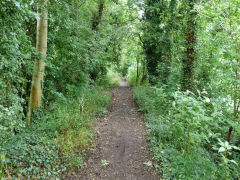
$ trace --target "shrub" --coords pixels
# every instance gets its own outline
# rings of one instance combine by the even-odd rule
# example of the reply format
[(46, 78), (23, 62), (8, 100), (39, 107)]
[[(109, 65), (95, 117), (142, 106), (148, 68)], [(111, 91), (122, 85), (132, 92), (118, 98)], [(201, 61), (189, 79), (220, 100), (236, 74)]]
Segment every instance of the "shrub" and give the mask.
[(0, 177), (2, 176), (11, 179), (18, 178), (22, 179), (26, 178), (41, 179), (56, 179), (59, 177), (64, 177), (64, 172), (73, 170), (73, 169), (82, 167), (82, 161), (85, 150), (93, 143), (94, 133), (92, 129), (92, 124), (94, 121), (94, 116), (106, 113), (111, 97), (103, 88), (96, 87), (92, 88), (87, 88), (80, 91), (71, 92), (71, 95), (65, 96), (59, 94), (59, 98), (48, 107), (48, 111), (41, 109), (39, 111), (35, 112), (32, 126), (28, 129), (23, 130), (10, 138), (6, 139), (0, 139), (0, 152), (2, 158), (4, 154), (4, 161), (1, 157), (0, 166)]
[[(222, 115), (222, 109), (215, 105), (215, 99), (210, 99), (202, 92), (198, 97), (190, 92), (182, 92), (178, 91), (166, 93), (165, 87), (159, 88), (155, 87), (142, 86), (134, 88), (134, 96), (140, 107), (140, 109), (146, 112), (145, 116), (149, 130), (149, 137), (154, 155), (155, 160), (161, 160), (161, 171), (166, 179), (219, 179), (239, 177), (238, 166), (236, 162), (239, 162), (239, 152), (237, 151), (226, 156), (221, 156), (219, 144), (219, 139), (224, 139), (229, 126), (230, 117)], [(227, 161), (223, 159), (227, 157)]]

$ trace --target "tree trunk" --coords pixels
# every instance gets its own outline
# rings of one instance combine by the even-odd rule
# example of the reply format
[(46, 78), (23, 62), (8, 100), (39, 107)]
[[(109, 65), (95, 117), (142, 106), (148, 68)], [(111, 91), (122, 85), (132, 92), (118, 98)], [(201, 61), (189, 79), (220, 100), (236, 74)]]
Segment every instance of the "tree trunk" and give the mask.
[(139, 60), (137, 56), (137, 70), (136, 81), (136, 85), (138, 85), (139, 77)]
[(48, 18), (47, 4), (47, 0), (40, 0), (37, 5), (38, 16), (37, 23), (37, 27), (36, 48), (38, 53), (39, 51), (39, 55), (36, 59), (36, 60), (33, 73), (31, 89), (30, 97), (29, 106), (27, 117), (27, 122), (29, 126), (31, 124), (31, 120), (32, 114), (35, 108), (40, 108), (41, 106), (42, 89), (45, 66), (45, 62), (47, 49), (47, 40), (48, 22), (47, 18)]
[(186, 58), (184, 58), (183, 63), (183, 81), (182, 86), (183, 84), (183, 90), (193, 90), (193, 68), (194, 62), (196, 59), (195, 47), (196, 41), (196, 25), (195, 21), (196, 15), (196, 11), (194, 10), (194, 6), (195, 0), (188, 0), (188, 11), (187, 15), (188, 21), (187, 19), (186, 36), (186, 48), (187, 46), (186, 53)]
[[(239, 102), (240, 104), (239, 97), (239, 93), (238, 95), (239, 87), (239, 75), (238, 68), (236, 68), (235, 73), (234, 91), (234, 98), (233, 96), (234, 103), (234, 107), (233, 114), (236, 121), (238, 119), (239, 107)], [(227, 140), (230, 144), (230, 142), (232, 138), (232, 134), (233, 130), (234, 130), (232, 126), (230, 126), (228, 131)], [(237, 59), (237, 62), (236, 67), (239, 67), (239, 63)], [(237, 47), (236, 49), (238, 49)]]
[(98, 31), (98, 27), (100, 23), (102, 16), (104, 8), (105, 0), (100, 0), (98, 8), (98, 13), (94, 13), (93, 15), (92, 24), (92, 30)]
[(170, 74), (170, 69), (172, 58), (172, 52), (173, 36), (172, 32), (174, 25), (175, 16), (174, 11), (176, 7), (177, 2), (175, 1), (177, 0), (171, 0), (169, 6), (167, 13), (168, 11), (169, 15), (169, 20), (167, 20), (166, 33), (166, 38), (164, 46), (164, 53), (165, 57), (164, 68), (162, 76), (162, 80), (163, 84), (167, 85), (169, 76)]

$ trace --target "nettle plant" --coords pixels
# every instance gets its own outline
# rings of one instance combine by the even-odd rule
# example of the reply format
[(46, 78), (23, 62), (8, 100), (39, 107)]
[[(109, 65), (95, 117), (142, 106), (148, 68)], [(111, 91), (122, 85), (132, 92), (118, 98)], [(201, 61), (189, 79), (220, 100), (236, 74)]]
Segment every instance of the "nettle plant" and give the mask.
[(196, 97), (192, 92), (188, 91), (184, 93), (179, 91), (173, 93), (174, 102), (172, 102), (172, 106), (169, 111), (170, 121), (170, 128), (172, 131), (169, 137), (174, 143), (177, 149), (181, 150), (185, 153), (188, 153), (193, 147), (197, 147), (203, 145), (207, 136), (209, 133), (209, 127), (211, 124), (212, 118), (208, 114), (206, 109), (206, 105), (210, 104), (210, 99), (206, 97)]
[(240, 148), (236, 146), (229, 144), (229, 142), (228, 141), (224, 141), (224, 142), (220, 139), (218, 139), (219, 143), (218, 141), (218, 147), (216, 146), (213, 147), (214, 149), (218, 151), (218, 152), (221, 156), (221, 158), (222, 162), (220, 164), (224, 170), (224, 178), (227, 179), (230, 177), (230, 165), (233, 164), (235, 166), (239, 166), (235, 160), (231, 159), (230, 158), (231, 154), (232, 156), (232, 151), (236, 150), (240, 150)]

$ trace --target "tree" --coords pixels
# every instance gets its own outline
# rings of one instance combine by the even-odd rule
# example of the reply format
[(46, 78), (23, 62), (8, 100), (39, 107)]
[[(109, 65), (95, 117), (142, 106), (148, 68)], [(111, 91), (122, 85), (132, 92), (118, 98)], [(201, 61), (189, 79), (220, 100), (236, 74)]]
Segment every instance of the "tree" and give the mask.
[(93, 14), (92, 25), (92, 30), (97, 31), (98, 31), (98, 27), (101, 21), (102, 17), (105, 4), (105, 0), (100, 0), (98, 6), (98, 11)]
[(145, 52), (147, 61), (147, 67), (149, 78), (150, 83), (153, 84), (157, 82), (160, 78), (162, 84), (168, 84), (168, 80), (170, 73), (170, 69), (172, 58), (173, 30), (175, 23), (175, 11), (177, 4), (177, 0), (166, 1), (168, 0), (159, 1), (155, 1), (145, 0), (145, 11), (143, 32), (144, 34), (143, 38), (144, 44), (143, 42), (144, 47), (143, 48)]
[(187, 13), (186, 18), (187, 16), (186, 31), (186, 57), (183, 58), (183, 80), (182, 85), (184, 90), (193, 90), (193, 70), (194, 62), (196, 59), (195, 44), (196, 46), (196, 16), (197, 14), (195, 10), (194, 11), (195, 0), (189, 0), (185, 3), (187, 3)]
[(144, 23), (143, 30), (144, 34), (143, 37), (144, 45), (144, 49), (146, 56), (147, 62), (146, 64), (149, 77), (149, 82), (152, 84), (156, 83), (156, 82), (160, 75), (160, 73), (158, 70), (158, 65), (163, 63), (162, 53), (163, 49), (161, 45), (162, 41), (162, 36), (164, 31), (162, 27), (159, 25), (163, 23), (164, 15), (164, 11), (166, 7), (166, 2), (164, 1), (159, 2), (158, 0), (145, 0), (145, 6)]
[(48, 1), (46, 0), (40, 0), (37, 5), (38, 16), (37, 23), (37, 30), (36, 45), (36, 49), (38, 53), (39, 51), (39, 55), (36, 59), (32, 80), (31, 90), (29, 104), (29, 108), (27, 116), (27, 122), (29, 126), (31, 122), (31, 117), (33, 112), (35, 108), (40, 108), (41, 106), (42, 90), (43, 86), (43, 82), (45, 66), (45, 62), (47, 50), (47, 41), (48, 21), (47, 19), (48, 17), (47, 5)]

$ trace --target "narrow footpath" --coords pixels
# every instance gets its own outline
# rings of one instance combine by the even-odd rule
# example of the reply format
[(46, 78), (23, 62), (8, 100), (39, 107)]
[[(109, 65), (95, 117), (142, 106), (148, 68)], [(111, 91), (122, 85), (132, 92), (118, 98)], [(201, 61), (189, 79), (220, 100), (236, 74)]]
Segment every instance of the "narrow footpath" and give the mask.
[(147, 134), (143, 114), (137, 111), (137, 106), (133, 99), (131, 89), (124, 80), (120, 86), (111, 90), (112, 96), (112, 101), (110, 110), (107, 115), (96, 122), (95, 127), (97, 134), (97, 140), (96, 147), (89, 152), (87, 156), (86, 167), (85, 169), (71, 177), (70, 179), (93, 180), (159, 180), (160, 176), (155, 173), (151, 163), (150, 153), (148, 150)]

